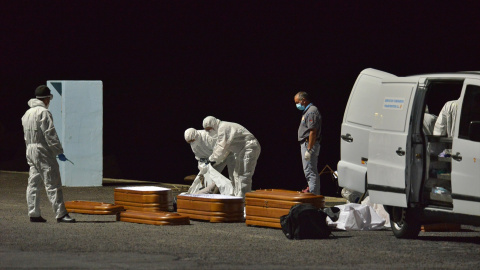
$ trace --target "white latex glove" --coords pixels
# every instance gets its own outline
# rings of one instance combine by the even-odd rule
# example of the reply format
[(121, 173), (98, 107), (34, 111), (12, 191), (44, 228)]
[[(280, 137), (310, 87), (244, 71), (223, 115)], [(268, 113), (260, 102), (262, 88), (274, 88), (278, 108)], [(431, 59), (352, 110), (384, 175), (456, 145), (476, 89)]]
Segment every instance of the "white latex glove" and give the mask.
[(200, 165), (199, 166), (199, 170), (200, 170), (199, 174), (203, 174), (202, 175), (206, 173), (207, 173), (208, 169), (208, 165), (204, 164)]
[(314, 152), (311, 150), (307, 150), (305, 153), (305, 157), (304, 155), (305, 160), (309, 161), (311, 158), (311, 152)]

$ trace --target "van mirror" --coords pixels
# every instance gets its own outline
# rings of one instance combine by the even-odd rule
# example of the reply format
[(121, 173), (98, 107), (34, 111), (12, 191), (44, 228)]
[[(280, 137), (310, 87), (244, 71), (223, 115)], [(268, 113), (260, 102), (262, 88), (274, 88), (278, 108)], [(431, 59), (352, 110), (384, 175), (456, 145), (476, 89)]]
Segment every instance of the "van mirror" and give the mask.
[(472, 141), (480, 142), (480, 121), (472, 121), (470, 122), (469, 131), (469, 139)]

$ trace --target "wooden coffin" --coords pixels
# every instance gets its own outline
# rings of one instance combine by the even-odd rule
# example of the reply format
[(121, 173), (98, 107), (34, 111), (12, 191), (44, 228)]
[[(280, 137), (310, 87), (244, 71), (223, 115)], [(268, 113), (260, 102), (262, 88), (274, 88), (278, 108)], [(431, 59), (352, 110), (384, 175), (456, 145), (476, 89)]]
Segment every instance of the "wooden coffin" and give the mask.
[(217, 194), (184, 194), (177, 196), (177, 212), (192, 219), (206, 220), (212, 222), (243, 222), (244, 218), (244, 205), (242, 197), (229, 196)]
[(260, 226), (277, 228), (281, 228), (280, 223), (280, 217), (288, 214), (292, 206), (303, 203), (309, 203), (318, 208), (325, 208), (325, 198), (320, 195), (315, 195), (311, 193), (303, 193), (295, 191), (276, 189), (267, 189), (265, 190), (257, 190), (253, 192), (246, 193), (245, 203), (246, 211), (246, 225)]
[(155, 186), (138, 186), (134, 187), (123, 187), (115, 188), (114, 193), (114, 199), (116, 205), (122, 205), (126, 210), (145, 211), (150, 212), (173, 211), (173, 201), (172, 190), (168, 188), (159, 187)]
[(66, 201), (65, 204), (66, 210), (70, 213), (92, 214), (93, 215), (114, 215), (122, 211), (124, 211), (124, 207), (120, 205), (116, 205), (108, 203), (99, 202), (85, 201)]
[(190, 221), (188, 217), (180, 215), (176, 213), (166, 212), (145, 212), (128, 210), (121, 212), (118, 216), (119, 221), (135, 223), (147, 224), (154, 225), (189, 225)]
[(171, 211), (169, 203), (160, 203), (162, 204), (156, 203), (137, 203), (125, 201), (115, 201), (117, 205), (118, 204), (122, 206), (127, 210), (139, 211), (152, 212), (156, 212)]

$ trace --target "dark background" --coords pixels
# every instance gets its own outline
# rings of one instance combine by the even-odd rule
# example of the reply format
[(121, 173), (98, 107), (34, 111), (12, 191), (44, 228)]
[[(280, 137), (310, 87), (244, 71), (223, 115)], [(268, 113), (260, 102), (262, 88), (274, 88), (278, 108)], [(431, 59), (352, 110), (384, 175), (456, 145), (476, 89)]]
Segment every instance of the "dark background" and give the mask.
[(189, 146), (183, 139), (184, 130), (190, 127), (201, 128), (203, 118), (209, 115), (243, 125), (256, 136), (263, 148), (253, 180), (253, 188), (277, 188), (300, 189), (306, 186), (300, 160), (300, 149), (295, 137), (302, 113), (295, 108), (293, 97), (300, 90), (310, 92), (323, 117), (323, 139), (318, 166), (320, 170), (328, 163), (334, 170), (340, 157), (340, 126), (348, 96), (357, 76), (363, 69), (371, 67), (402, 76), (422, 73), (479, 70), (480, 1), (402, 1), (394, 4), (382, 1), (90, 1), (3, 1), (0, 13), (0, 74), (1, 84), (0, 170), (28, 171), (20, 117), (28, 109), (27, 102), (37, 86), (49, 80), (102, 80), (104, 85), (104, 177), (183, 183), (184, 176), (197, 173), (196, 162)]

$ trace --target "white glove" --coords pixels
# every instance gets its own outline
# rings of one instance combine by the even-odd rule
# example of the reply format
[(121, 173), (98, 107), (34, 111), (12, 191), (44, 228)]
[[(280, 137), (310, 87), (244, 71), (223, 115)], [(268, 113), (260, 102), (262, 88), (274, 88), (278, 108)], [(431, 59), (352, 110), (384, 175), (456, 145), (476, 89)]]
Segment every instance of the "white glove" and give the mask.
[(311, 150), (307, 150), (305, 153), (305, 157), (304, 155), (305, 160), (309, 161), (311, 158), (311, 153), (313, 152), (312, 148)]
[(208, 165), (206, 164), (202, 164), (198, 166), (199, 170), (199, 174), (202, 174), (203, 175), (207, 173), (208, 171)]

